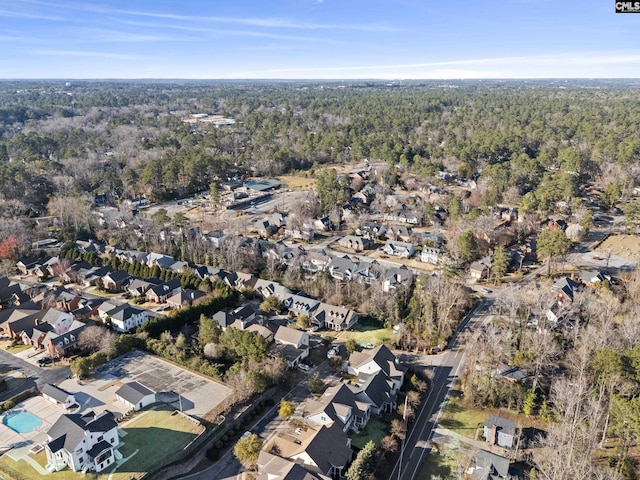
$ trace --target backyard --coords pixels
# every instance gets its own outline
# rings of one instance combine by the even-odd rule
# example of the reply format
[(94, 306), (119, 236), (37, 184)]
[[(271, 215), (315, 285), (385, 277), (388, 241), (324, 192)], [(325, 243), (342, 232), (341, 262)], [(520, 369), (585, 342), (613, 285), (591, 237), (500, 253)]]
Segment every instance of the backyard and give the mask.
[(362, 431), (358, 434), (352, 437), (352, 446), (358, 449), (362, 449), (367, 442), (371, 440), (377, 445), (380, 446), (380, 441), (389, 431), (389, 427), (390, 419), (384, 420), (372, 417)]
[(392, 330), (387, 328), (381, 328), (377, 326), (365, 325), (357, 324), (352, 331), (346, 331), (341, 334), (340, 338), (346, 341), (353, 339), (359, 344), (366, 343), (370, 343), (376, 346), (386, 343), (389, 343), (392, 337)]
[[(118, 450), (123, 457), (114, 473), (108, 469), (100, 474), (84, 474), (67, 469), (46, 475), (47, 480), (77, 480), (81, 479), (112, 480), (129, 480), (133, 478), (140, 478), (149, 471), (155, 469), (171, 460), (173, 456), (192, 442), (205, 428), (167, 407), (157, 407), (156, 409), (143, 412), (121, 426), (122, 437)], [(45, 453), (43, 451), (35, 455), (31, 454), (25, 459), (15, 461), (8, 455), (0, 456), (0, 474), (8, 480), (28, 480), (46, 477), (38, 472), (43, 470), (47, 462)], [(34, 463), (43, 468), (34, 467)]]

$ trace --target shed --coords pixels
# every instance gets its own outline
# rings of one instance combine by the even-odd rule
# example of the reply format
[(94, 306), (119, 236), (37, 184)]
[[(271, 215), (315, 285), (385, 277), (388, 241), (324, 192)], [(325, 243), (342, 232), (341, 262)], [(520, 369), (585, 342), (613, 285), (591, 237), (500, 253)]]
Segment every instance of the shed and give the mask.
[(125, 384), (115, 392), (116, 399), (129, 406), (137, 411), (155, 402), (156, 400), (156, 393), (138, 382), (133, 381)]

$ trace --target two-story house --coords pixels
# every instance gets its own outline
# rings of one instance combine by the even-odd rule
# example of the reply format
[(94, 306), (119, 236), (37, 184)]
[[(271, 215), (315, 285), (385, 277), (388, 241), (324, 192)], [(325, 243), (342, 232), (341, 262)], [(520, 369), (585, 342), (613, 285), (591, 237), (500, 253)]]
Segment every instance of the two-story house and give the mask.
[(61, 416), (51, 427), (47, 432), (48, 440), (44, 445), (48, 464), (47, 469), (54, 471), (58, 471), (68, 467), (77, 472), (102, 471), (115, 463), (115, 449), (119, 444), (119, 440), (116, 423), (112, 412), (106, 410), (97, 416), (91, 412), (84, 415), (76, 414), (66, 414)]

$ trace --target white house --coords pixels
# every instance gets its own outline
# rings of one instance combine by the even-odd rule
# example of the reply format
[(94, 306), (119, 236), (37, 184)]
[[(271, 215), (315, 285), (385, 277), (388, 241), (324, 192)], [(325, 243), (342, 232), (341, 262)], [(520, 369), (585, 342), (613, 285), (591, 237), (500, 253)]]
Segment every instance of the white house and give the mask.
[(441, 252), (440, 249), (431, 247), (424, 246), (421, 251), (420, 260), (425, 263), (428, 263), (437, 265), (439, 262)]
[(115, 463), (115, 455), (114, 450), (119, 444), (119, 440), (116, 423), (112, 412), (106, 410), (97, 416), (91, 412), (84, 415), (76, 414), (66, 414), (61, 416), (47, 432), (48, 440), (44, 445), (48, 464), (46, 468), (50, 471), (58, 471), (68, 467), (77, 472), (102, 471)]
[(41, 393), (44, 398), (57, 405), (59, 405), (66, 409), (68, 409), (77, 404), (74, 395), (66, 391), (59, 387), (52, 384), (45, 384), (41, 389)]
[(149, 316), (148, 311), (132, 306), (129, 304), (123, 304), (114, 309), (109, 312), (112, 327), (116, 330), (123, 333), (128, 332), (140, 326), (149, 320)]
[(365, 374), (370, 375), (383, 371), (388, 378), (393, 384), (392, 394), (396, 393), (403, 384), (406, 367), (400, 364), (396, 356), (384, 345), (380, 345), (374, 349), (357, 352), (352, 353), (349, 358), (348, 373), (355, 375)]
[(309, 355), (309, 336), (307, 332), (302, 331), (283, 326), (280, 326), (274, 336), (275, 344), (272, 350), (274, 354), (280, 355), (286, 359), (290, 367), (293, 368)]
[(410, 243), (395, 241), (388, 241), (385, 245), (383, 249), (386, 254), (390, 255), (395, 256), (403, 258), (408, 258), (414, 255), (415, 251), (414, 245)]
[(136, 411), (137, 411), (155, 402), (156, 400), (156, 393), (138, 382), (134, 381), (125, 384), (115, 392), (116, 399)]

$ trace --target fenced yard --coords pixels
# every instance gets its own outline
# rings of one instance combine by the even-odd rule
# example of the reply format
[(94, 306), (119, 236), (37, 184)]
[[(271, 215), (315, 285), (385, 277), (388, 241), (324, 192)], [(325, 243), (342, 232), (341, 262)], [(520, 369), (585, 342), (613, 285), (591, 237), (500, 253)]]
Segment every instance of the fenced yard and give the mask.
[(99, 474), (91, 473), (84, 474), (66, 469), (62, 471), (41, 475), (47, 462), (45, 453), (31, 454), (17, 461), (6, 455), (0, 457), (0, 476), (8, 480), (29, 480), (41, 478), (52, 480), (130, 480), (134, 478), (140, 478), (145, 474), (171, 461), (173, 457), (193, 441), (204, 431), (204, 427), (185, 416), (165, 406), (158, 406), (154, 409), (142, 412), (131, 420), (120, 426), (122, 434), (120, 446), (116, 449), (122, 454), (122, 460), (118, 460), (116, 470), (108, 469)]

